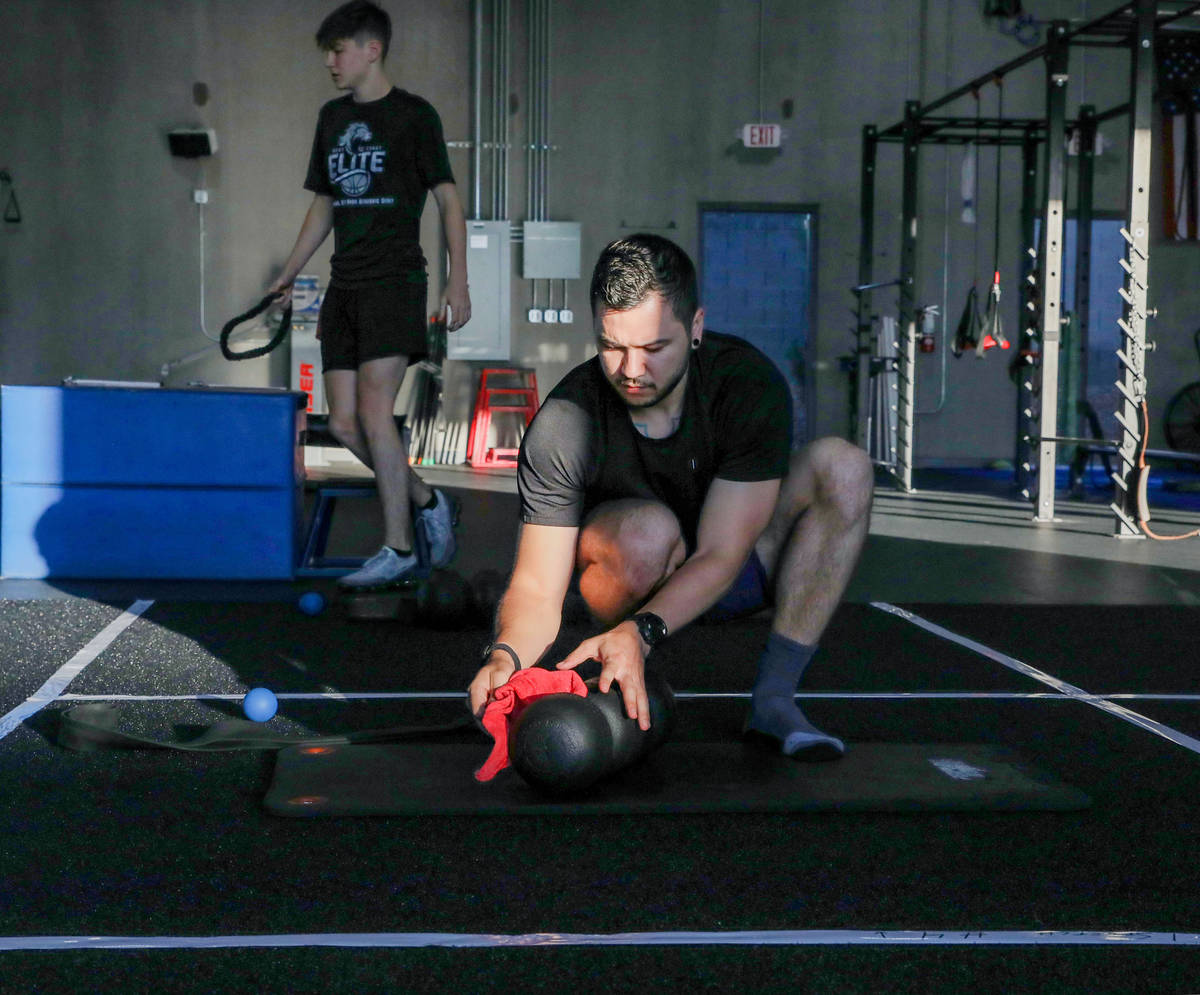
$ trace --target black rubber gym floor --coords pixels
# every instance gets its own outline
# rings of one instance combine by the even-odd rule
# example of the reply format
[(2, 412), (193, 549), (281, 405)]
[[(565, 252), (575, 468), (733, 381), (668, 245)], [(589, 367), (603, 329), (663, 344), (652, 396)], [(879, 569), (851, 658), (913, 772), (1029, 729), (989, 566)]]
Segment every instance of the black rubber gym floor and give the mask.
[[(16, 947), (47, 936), (49, 950), (0, 949), (0, 991), (287, 991), (291, 992), (749, 989), (797, 992), (1200, 992), (1196, 864), (1199, 683), (1194, 670), (1197, 608), (1182, 606), (904, 604), (915, 618), (855, 602), (840, 608), (803, 685), (801, 704), (816, 724), (855, 743), (971, 742), (1005, 746), (1091, 797), (1091, 808), (1077, 812), (662, 815), (280, 819), (262, 809), (274, 757), (265, 753), (68, 752), (52, 742), (58, 714), (82, 700), (116, 699), (130, 724), (149, 735), (177, 735), (239, 713), (238, 697), (255, 684), (285, 695), (273, 725), (296, 736), (445, 721), (462, 715), (462, 700), (370, 697), (410, 692), (460, 692), (472, 674), (485, 630), (444, 631), (347, 619), (335, 604), (314, 618), (297, 611), (295, 597), (325, 581), (272, 588), (272, 601), (197, 589), (196, 597), (157, 597), (77, 674), (61, 696), (0, 735), (0, 941)], [(13, 713), (133, 602), (79, 597), (0, 602), (0, 717)], [(745, 692), (768, 624), (753, 621), (689, 629), (670, 640), (657, 662), (679, 692)], [(681, 699), (679, 742), (736, 738), (745, 701), (728, 697)], [(134, 937), (145, 949), (64, 949), (63, 937)], [(248, 935), (299, 944), (187, 950), (185, 945)], [(481, 541), (464, 552), (463, 571), (502, 560)], [(448, 741), (477, 744), (480, 764), (490, 743), (470, 728)], [(573, 624), (558, 643), (564, 651), (589, 629)], [(1106, 709), (1108, 702), (1145, 718), (1142, 723)], [(582, 933), (599, 945), (569, 945)]]

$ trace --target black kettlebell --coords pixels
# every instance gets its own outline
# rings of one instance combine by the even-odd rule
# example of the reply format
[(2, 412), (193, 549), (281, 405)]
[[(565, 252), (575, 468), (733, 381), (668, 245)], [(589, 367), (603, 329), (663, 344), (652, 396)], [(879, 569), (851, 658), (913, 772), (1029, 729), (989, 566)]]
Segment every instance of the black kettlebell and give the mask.
[(674, 695), (666, 681), (655, 672), (646, 672), (646, 685), (650, 702), (651, 730), (645, 731), (626, 714), (619, 687), (614, 684), (606, 694), (596, 689), (597, 677), (588, 681), (589, 695), (553, 694), (537, 700), (524, 710), (509, 733), (509, 757), (513, 767), (534, 788), (554, 796), (581, 792), (602, 778), (633, 765), (667, 740), (674, 728)]
[(509, 758), (513, 767), (534, 788), (552, 795), (572, 794), (589, 787), (609, 771), (613, 757), (613, 742), (608, 721), (589, 699), (572, 693), (557, 693), (540, 698), (525, 709), (514, 724), (509, 737)]
[(506, 589), (507, 577), (499, 570), (492, 568), (486, 568), (472, 575), (470, 583), (472, 599), (476, 612), (484, 624), (493, 623), (499, 603)]
[(645, 681), (650, 707), (650, 730), (643, 731), (636, 721), (628, 717), (619, 686), (615, 681), (606, 694), (598, 691), (598, 678), (592, 678), (585, 682), (589, 692), (587, 700), (600, 710), (608, 722), (614, 745), (613, 771), (622, 769), (643, 758), (667, 740), (673, 731), (675, 722), (674, 695), (669, 685), (657, 672), (646, 670)]
[(472, 607), (473, 602), (470, 585), (460, 574), (451, 570), (433, 570), (428, 579), (417, 588), (417, 615), (420, 622), (429, 627), (437, 629), (467, 628), (473, 624)]

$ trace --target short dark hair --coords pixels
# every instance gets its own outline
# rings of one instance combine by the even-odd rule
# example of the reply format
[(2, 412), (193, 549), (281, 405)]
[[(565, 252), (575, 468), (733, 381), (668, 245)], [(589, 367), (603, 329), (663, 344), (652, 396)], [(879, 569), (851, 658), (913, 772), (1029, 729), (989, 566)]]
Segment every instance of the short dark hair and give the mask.
[(386, 58), (391, 38), (392, 30), (390, 17), (382, 8), (368, 0), (351, 0), (329, 14), (322, 22), (316, 34), (316, 42), (319, 48), (326, 51), (331, 50), (339, 40), (354, 39), (360, 46), (370, 39), (380, 41), (382, 48), (382, 56)]
[(654, 234), (639, 233), (612, 242), (602, 251), (593, 271), (590, 290), (590, 300), (593, 316), (598, 306), (617, 311), (628, 310), (640, 304), (652, 293), (659, 293), (670, 307), (675, 317), (686, 327), (690, 326), (698, 307), (696, 268), (684, 250), (670, 240)]

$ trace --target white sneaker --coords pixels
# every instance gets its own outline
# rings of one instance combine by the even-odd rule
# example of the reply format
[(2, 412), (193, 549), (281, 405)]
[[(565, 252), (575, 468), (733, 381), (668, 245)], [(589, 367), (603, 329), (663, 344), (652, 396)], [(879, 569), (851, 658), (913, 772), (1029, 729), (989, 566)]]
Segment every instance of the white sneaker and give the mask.
[(429, 551), (430, 565), (435, 568), (447, 567), (452, 561), (456, 553), (456, 541), (454, 530), (458, 517), (458, 504), (456, 500), (448, 497), (441, 490), (433, 489), (436, 503), (432, 509), (420, 511), (416, 519), (416, 527), (423, 532)]
[(418, 563), (415, 553), (403, 558), (389, 547), (384, 546), (358, 570), (338, 579), (338, 585), (345, 588), (366, 589), (385, 587), (401, 583), (410, 579)]

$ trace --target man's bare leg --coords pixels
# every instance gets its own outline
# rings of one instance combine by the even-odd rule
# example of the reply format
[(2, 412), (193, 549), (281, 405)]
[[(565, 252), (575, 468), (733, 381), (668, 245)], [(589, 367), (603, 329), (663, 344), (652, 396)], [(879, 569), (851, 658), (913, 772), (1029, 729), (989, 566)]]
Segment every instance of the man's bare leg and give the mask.
[(410, 501), (423, 506), (432, 496), (432, 490), (410, 469), (407, 450), (395, 422), (394, 407), (408, 364), (405, 356), (393, 356), (368, 361), (359, 366), (357, 384), (357, 416), (371, 459), (384, 516), (385, 544), (399, 550), (411, 550), (413, 546), (413, 521)]
[[(408, 455), (394, 418), (394, 406), (407, 366), (407, 358), (402, 355), (367, 361), (357, 371), (337, 370), (326, 373), (325, 380), (330, 410), (330, 429), (335, 438), (374, 471), (384, 519), (383, 554), (390, 548), (403, 563), (411, 555), (415, 566), (411, 501), (421, 505), (430, 501), (434, 492), (409, 468)], [(353, 574), (342, 582), (355, 584)]]
[(777, 739), (784, 753), (799, 759), (833, 759), (845, 752), (841, 741), (814, 728), (795, 704), (795, 689), (847, 587), (867, 535), (874, 475), (866, 453), (840, 439), (821, 439), (795, 454), (773, 516), (755, 547), (775, 590), (775, 614), (767, 647), (760, 661), (747, 729)]

